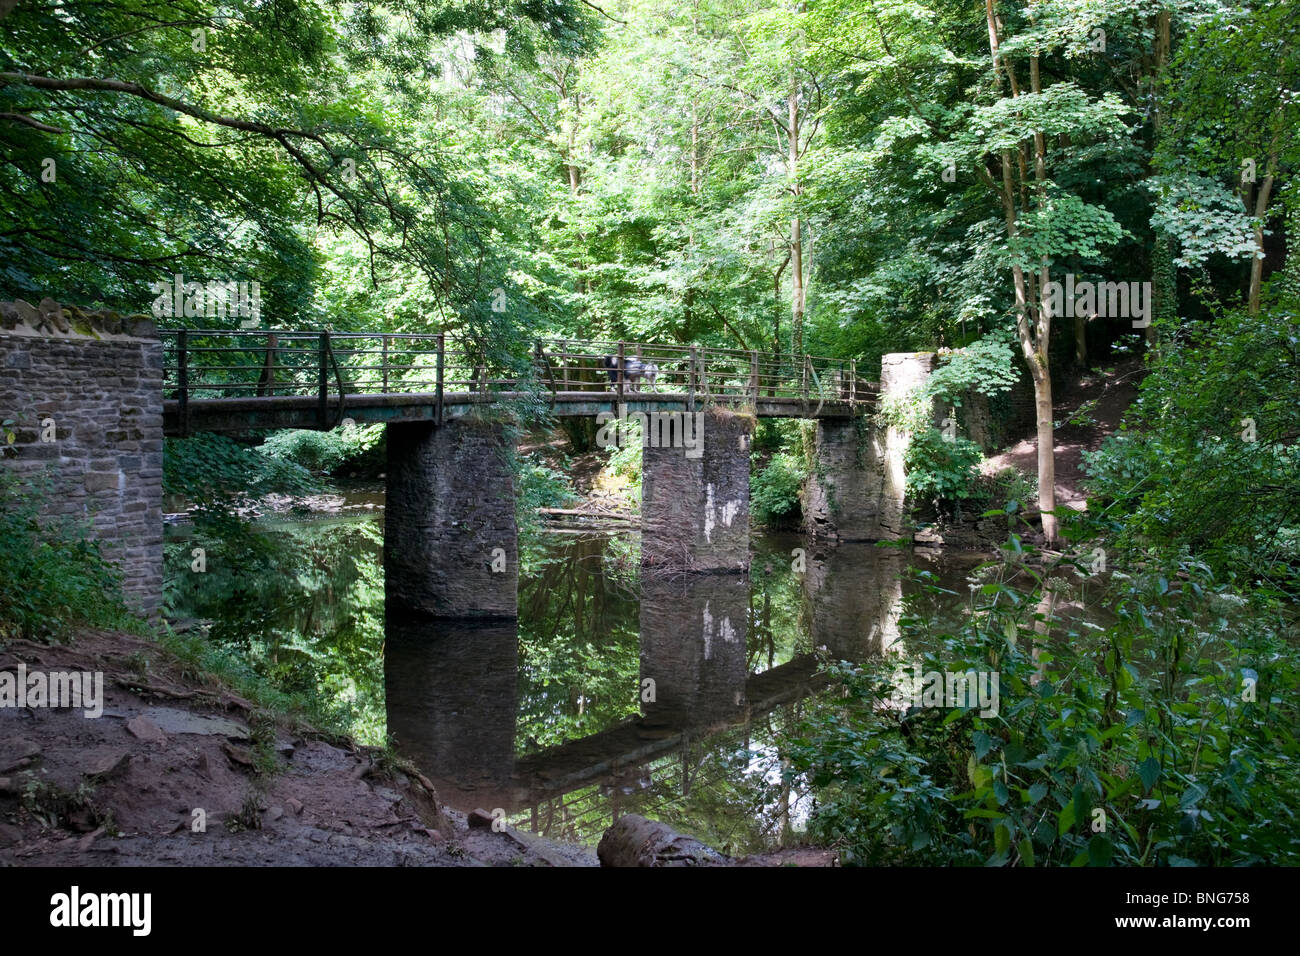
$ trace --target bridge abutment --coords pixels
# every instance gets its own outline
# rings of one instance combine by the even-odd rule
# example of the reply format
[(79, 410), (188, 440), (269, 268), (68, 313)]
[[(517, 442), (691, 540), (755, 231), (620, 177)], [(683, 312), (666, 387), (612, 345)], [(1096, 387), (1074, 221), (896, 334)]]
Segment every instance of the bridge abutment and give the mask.
[(513, 479), (503, 425), (466, 417), (449, 420), (439, 427), (430, 422), (388, 425), (387, 452), (387, 493), (384, 540), (385, 587), (389, 607), (445, 618), (509, 619), (517, 616), (518, 553)]
[(685, 443), (657, 441), (643, 447), (642, 490), (642, 565), (647, 568), (691, 572), (735, 572), (749, 569), (749, 458), (755, 419), (748, 415), (712, 407), (703, 412), (691, 414)]
[[(804, 490), (805, 529), (814, 537), (846, 541), (898, 540), (908, 535), (904, 509), (906, 486), (904, 460), (910, 436), (892, 426), (883, 429), (867, 419), (818, 419), (814, 450), (815, 466)], [(895, 353), (882, 356), (881, 400), (902, 396), (923, 384), (934, 368), (935, 353)]]
[[(45, 298), (36, 307), (22, 300), (0, 303), (0, 420), (14, 422), (0, 431), (0, 461), (7, 470), (43, 484), (38, 514), (42, 521), (64, 518), (88, 525), (107, 558), (121, 571), (123, 597), (130, 608), (150, 617), (161, 607), (163, 574), (163, 446), (162, 349), (154, 323), (144, 316), (122, 316), (108, 311), (88, 312)], [(15, 441), (7, 443), (3, 431), (13, 431)]]

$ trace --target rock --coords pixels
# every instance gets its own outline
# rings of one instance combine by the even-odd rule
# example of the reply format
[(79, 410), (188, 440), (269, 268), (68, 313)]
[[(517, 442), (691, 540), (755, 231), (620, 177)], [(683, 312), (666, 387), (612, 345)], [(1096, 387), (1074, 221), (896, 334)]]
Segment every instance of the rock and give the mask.
[(268, 817), (271, 821), (275, 821), (279, 819), (283, 816), (284, 812), (282, 808), (278, 806), (272, 806), (267, 812)]
[(254, 761), (250, 752), (246, 748), (238, 747), (226, 742), (221, 745), (223, 751), (232, 763), (239, 767), (250, 768), (254, 767)]
[(106, 827), (100, 826), (80, 839), (78, 843), (78, 851), (83, 852), (88, 850), (97, 838), (105, 832)]
[(55, 330), (62, 334), (66, 334), (70, 328), (70, 323), (64, 315), (60, 304), (49, 297), (44, 297), (36, 307), (50, 330)]
[(142, 338), (159, 338), (157, 326), (153, 320), (146, 316), (138, 315), (126, 317), (122, 320), (124, 331), (135, 337)]
[(303, 803), (296, 798), (290, 797), (283, 802), (285, 806), (296, 815), (300, 815), (303, 811), (304, 807)]
[(244, 741), (250, 739), (250, 730), (246, 725), (224, 717), (203, 716), (178, 708), (156, 707), (146, 709), (142, 714), (159, 727), (164, 733), (225, 736), (235, 740)]
[(0, 846), (8, 846), (15, 845), (21, 842), (23, 838), (23, 833), (18, 827), (7, 824), (0, 824)]
[(671, 867), (724, 866), (728, 861), (722, 855), (694, 838), (678, 833), (666, 825), (634, 814), (629, 814), (621, 818), (605, 832), (598, 846), (597, 854), (602, 866), (617, 867)]
[(490, 829), (495, 819), (492, 814), (482, 808), (477, 808), (469, 814), (467, 819), (468, 825), (471, 829)]
[(442, 841), (443, 837), (439, 830), (425, 828), (423, 832), (432, 839), (436, 841)]
[(18, 312), (12, 303), (8, 302), (0, 302), (0, 328), (7, 330), (11, 330), (15, 328), (20, 320)]
[(76, 831), (82, 833), (89, 833), (96, 829), (96, 826), (89, 809), (85, 808), (80, 808), (68, 814), (67, 821), (70, 827)]
[(5, 795), (17, 794), (18, 789), (12, 777), (0, 777), (0, 794)]
[(166, 743), (166, 736), (160, 727), (148, 717), (141, 715), (126, 721), (126, 729), (134, 736), (144, 741), (162, 744)]
[(38, 329), (43, 322), (40, 314), (34, 306), (22, 299), (15, 299), (12, 305), (20, 321), (34, 329)]
[(21, 737), (16, 737), (0, 746), (0, 773), (7, 773), (13, 770), (30, 765), (32, 759), (40, 755), (43, 750), (39, 744), (29, 739)]
[(131, 755), (128, 751), (104, 754), (94, 759), (84, 772), (88, 776), (106, 779), (126, 769), (129, 764)]

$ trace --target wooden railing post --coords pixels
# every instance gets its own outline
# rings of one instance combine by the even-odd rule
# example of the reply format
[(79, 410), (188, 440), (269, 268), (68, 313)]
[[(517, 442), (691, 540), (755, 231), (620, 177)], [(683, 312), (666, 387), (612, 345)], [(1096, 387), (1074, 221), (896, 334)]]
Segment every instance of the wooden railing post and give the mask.
[(178, 408), (181, 436), (187, 436), (189, 432), (188, 395), (187, 331), (182, 329), (178, 332), (177, 339), (178, 371)]
[(621, 340), (618, 344), (616, 374), (616, 394), (618, 403), (622, 404), (624, 397), (625, 365), (625, 343)]
[(850, 382), (850, 388), (849, 395), (851, 407), (856, 408), (856, 360), (850, 360), (849, 366)]
[(327, 422), (328, 388), (328, 373), (329, 331), (320, 333), (318, 355), (319, 359), (318, 378), (318, 423), (321, 428), (325, 427)]
[(806, 354), (803, 358), (802, 374), (801, 393), (801, 400), (806, 407), (808, 400), (809, 374), (810, 359)]
[(389, 367), (388, 344), (389, 340), (387, 334), (381, 335), (382, 351), (382, 390), (384, 394), (388, 394), (388, 377)]
[(696, 403), (695, 399), (696, 387), (696, 376), (697, 348), (693, 345), (690, 349), (690, 354), (688, 368), (688, 410), (692, 412), (696, 411)]
[(753, 401), (756, 408), (759, 400), (759, 361), (757, 351), (751, 350), (751, 386), (753, 394)]
[(435, 418), (436, 425), (440, 427), (443, 423), (444, 364), (445, 360), (445, 333), (439, 333), (436, 338), (437, 344), (436, 377)]

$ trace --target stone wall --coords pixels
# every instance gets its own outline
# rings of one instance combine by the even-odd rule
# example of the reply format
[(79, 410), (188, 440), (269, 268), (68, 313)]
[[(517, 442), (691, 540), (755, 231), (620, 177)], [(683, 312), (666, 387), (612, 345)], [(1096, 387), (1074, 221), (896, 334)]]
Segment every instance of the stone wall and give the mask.
[(89, 525), (93, 537), (104, 542), (104, 553), (123, 571), (123, 590), (129, 606), (151, 616), (161, 607), (163, 569), (162, 478), (163, 440), (162, 349), (152, 320), (62, 306), (47, 298), (35, 307), (22, 300), (0, 303), (0, 420), (14, 420), (15, 442), (3, 451), (3, 467), (33, 477), (47, 473), (52, 485), (41, 510), (45, 516), (71, 518)]
[(513, 476), (507, 457), (507, 445), (502, 425), (462, 417), (438, 426), (429, 423), (389, 424), (387, 431), (387, 492), (384, 541), (386, 600), (390, 608), (448, 618), (514, 618), (517, 613), (518, 558)]
[(673, 571), (710, 572), (745, 571), (749, 566), (749, 458), (755, 418), (712, 407), (703, 413), (702, 455), (695, 457), (682, 447), (644, 447), (642, 477), (642, 566)]
[[(818, 419), (814, 450), (814, 466), (804, 490), (805, 530), (815, 537), (851, 541), (895, 540), (909, 535), (905, 519), (905, 483), (904, 458), (910, 437), (894, 427), (882, 429), (870, 419)], [(920, 386), (934, 369), (934, 353), (895, 353), (882, 356), (881, 398), (902, 395)]]

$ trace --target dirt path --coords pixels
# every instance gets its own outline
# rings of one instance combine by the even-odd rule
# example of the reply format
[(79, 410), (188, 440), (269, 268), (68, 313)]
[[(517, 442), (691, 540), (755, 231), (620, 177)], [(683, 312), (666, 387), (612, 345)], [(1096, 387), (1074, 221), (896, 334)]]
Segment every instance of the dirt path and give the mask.
[[(1085, 475), (1081, 453), (1098, 449), (1105, 437), (1117, 430), (1125, 411), (1134, 401), (1143, 370), (1142, 359), (1133, 358), (1109, 367), (1088, 373), (1070, 383), (1054, 397), (1054, 416), (1059, 425), (1055, 432), (1055, 454), (1058, 505), (1080, 511), (1086, 510)], [(1035, 438), (1032, 434), (986, 460), (981, 467), (982, 474), (993, 476), (1009, 467), (1029, 476), (1037, 475), (1037, 454)], [(1069, 420), (1082, 412), (1088, 420), (1083, 424), (1070, 424)]]

